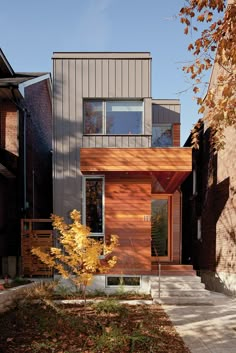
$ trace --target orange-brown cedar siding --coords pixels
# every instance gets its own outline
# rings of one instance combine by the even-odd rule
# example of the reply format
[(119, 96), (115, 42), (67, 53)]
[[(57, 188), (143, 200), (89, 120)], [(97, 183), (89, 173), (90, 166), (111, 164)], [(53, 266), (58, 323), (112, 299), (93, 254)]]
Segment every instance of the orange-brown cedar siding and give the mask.
[(82, 172), (87, 172), (92, 171), (96, 172), (117, 171), (182, 171), (190, 172), (192, 165), (192, 152), (191, 148), (182, 148), (175, 147), (171, 148), (98, 148), (82, 148), (81, 151), (80, 168)]
[(124, 274), (141, 274), (151, 270), (151, 251), (150, 247), (151, 237), (151, 225), (150, 221), (145, 221), (143, 216), (151, 214), (151, 180), (140, 179), (132, 180), (132, 184), (128, 179), (115, 179), (107, 176), (105, 186), (105, 216), (106, 240), (112, 234), (118, 234), (120, 246), (116, 249), (115, 254), (118, 258), (118, 261), (111, 273)]

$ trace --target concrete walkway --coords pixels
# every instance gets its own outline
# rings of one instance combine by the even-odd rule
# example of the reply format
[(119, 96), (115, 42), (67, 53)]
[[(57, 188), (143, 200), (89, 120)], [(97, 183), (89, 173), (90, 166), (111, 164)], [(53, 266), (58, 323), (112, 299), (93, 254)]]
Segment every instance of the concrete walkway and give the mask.
[(223, 295), (214, 293), (211, 294), (214, 305), (190, 305), (186, 306), (172, 305), (163, 305), (163, 308), (170, 318), (176, 329), (192, 353), (236, 353), (236, 298), (233, 299)]

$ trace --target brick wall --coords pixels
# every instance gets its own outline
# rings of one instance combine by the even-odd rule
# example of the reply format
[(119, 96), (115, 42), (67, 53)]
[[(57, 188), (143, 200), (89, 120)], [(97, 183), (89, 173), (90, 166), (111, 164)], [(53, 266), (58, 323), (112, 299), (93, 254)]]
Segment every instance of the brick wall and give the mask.
[(18, 116), (16, 107), (14, 104), (7, 101), (2, 101), (0, 104), (0, 147), (16, 155), (18, 155), (19, 150), (18, 149), (19, 146), (18, 141)]
[[(209, 130), (205, 131), (200, 140), (200, 149), (195, 154), (195, 161), (197, 169), (197, 190), (198, 194), (193, 197), (192, 192), (192, 183), (190, 179), (184, 183), (183, 187), (184, 203), (184, 242), (185, 246), (184, 253), (188, 253), (187, 245), (192, 247), (191, 253), (195, 269), (217, 272), (236, 273), (236, 169), (236, 136), (235, 129), (230, 127), (225, 130), (225, 148), (216, 154), (211, 154), (208, 140), (209, 138)], [(201, 239), (197, 239), (197, 218), (201, 216)]]

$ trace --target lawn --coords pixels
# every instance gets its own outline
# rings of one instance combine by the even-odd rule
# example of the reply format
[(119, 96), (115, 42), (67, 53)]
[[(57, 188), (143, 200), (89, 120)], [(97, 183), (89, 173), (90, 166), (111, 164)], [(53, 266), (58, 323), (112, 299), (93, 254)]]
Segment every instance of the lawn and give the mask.
[(147, 353), (189, 353), (182, 340), (176, 332), (169, 319), (163, 310), (160, 305), (121, 305), (117, 299), (108, 299), (101, 302), (93, 304), (88, 302), (85, 315), (84, 305), (73, 305), (55, 306), (49, 299), (37, 301), (36, 303), (31, 300), (19, 303), (15, 309), (0, 316), (0, 353), (74, 353), (78, 352), (89, 353), (101, 353), (116, 352), (123, 353), (127, 352), (140, 353), (144, 352)]

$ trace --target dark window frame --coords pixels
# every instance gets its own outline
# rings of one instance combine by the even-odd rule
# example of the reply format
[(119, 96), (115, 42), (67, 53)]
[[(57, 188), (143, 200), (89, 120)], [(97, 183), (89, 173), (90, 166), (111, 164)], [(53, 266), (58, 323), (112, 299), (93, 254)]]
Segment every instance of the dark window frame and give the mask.
[[(144, 100), (140, 99), (89, 99), (85, 98), (83, 101), (83, 134), (89, 136), (94, 135), (96, 136), (100, 135), (105, 136), (115, 136), (119, 135), (124, 136), (140, 136), (144, 134)], [(141, 118), (141, 127), (140, 132), (136, 133), (129, 133), (131, 132), (123, 133), (116, 132), (114, 133), (107, 133), (107, 103), (113, 103), (111, 102), (118, 103), (123, 103), (121, 102), (128, 103), (137, 102), (142, 103), (142, 106), (140, 112), (142, 113)], [(86, 102), (101, 102), (102, 106), (102, 125), (101, 132), (91, 132), (93, 133), (86, 132), (86, 115), (85, 106)]]

